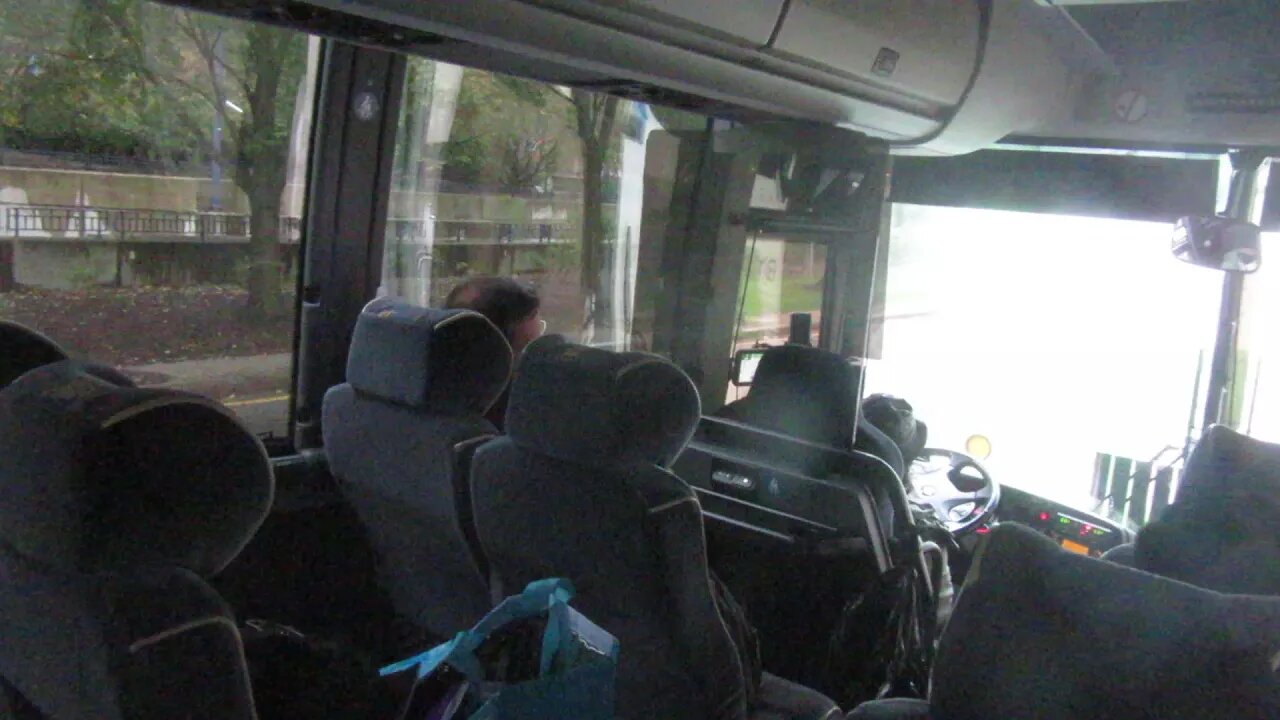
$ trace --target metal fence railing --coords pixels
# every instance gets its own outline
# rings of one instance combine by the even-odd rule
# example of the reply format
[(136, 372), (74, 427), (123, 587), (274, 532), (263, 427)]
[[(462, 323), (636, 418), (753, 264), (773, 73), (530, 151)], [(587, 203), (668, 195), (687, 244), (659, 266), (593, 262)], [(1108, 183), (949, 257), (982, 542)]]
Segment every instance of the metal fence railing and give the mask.
[[(155, 241), (185, 243), (227, 243), (248, 242), (250, 238), (250, 220), (247, 214), (46, 205), (4, 205), (0, 235), (20, 239), (100, 239), (118, 242), (133, 241), (140, 242)], [(301, 237), (301, 219), (294, 217), (280, 217), (277, 233), (278, 241), (288, 244), (297, 243)]]

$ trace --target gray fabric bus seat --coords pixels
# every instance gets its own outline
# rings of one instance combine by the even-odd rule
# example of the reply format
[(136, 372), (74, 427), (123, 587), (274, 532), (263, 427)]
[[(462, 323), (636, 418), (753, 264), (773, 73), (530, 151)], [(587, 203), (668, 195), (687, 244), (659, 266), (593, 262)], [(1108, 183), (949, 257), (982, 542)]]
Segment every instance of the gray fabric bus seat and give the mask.
[(487, 570), (474, 535), (466, 467), (475, 445), (495, 435), (497, 431), (483, 416), (507, 385), (512, 362), (511, 348), (501, 333), (485, 316), (466, 310), (423, 309), (391, 298), (372, 301), (359, 316), (349, 354), (346, 383), (328, 390), (323, 405), (323, 436), (330, 467), (355, 511), (378, 558), (378, 575), (398, 614), (431, 635), (444, 638), (468, 627), (491, 608)]
[(743, 665), (715, 602), (707, 562), (701, 511), (692, 489), (666, 469), (688, 442), (700, 415), (697, 389), (680, 369), (660, 357), (641, 353), (616, 353), (570, 344), (557, 337), (544, 337), (526, 348), (513, 383), (507, 415), (507, 435), (478, 449), (471, 472), (477, 527), (485, 552), (504, 582), (512, 587), (549, 576), (569, 577), (579, 591), (574, 604), (621, 640), (617, 716), (670, 719), (831, 717), (838, 709), (820, 694), (766, 675), (761, 690), (762, 707), (747, 708)]
[[(0, 320), (0, 390), (28, 371), (49, 364), (69, 359), (68, 353), (50, 338), (28, 327), (8, 321)], [(108, 366), (95, 364), (85, 364), (85, 371), (111, 383), (123, 386), (133, 386), (134, 382), (121, 372)]]
[(37, 367), (67, 359), (67, 353), (50, 339), (34, 330), (13, 322), (0, 320), (0, 390), (23, 374)]
[(126, 387), (105, 380), (91, 367), (65, 360), (32, 370), (0, 392), (0, 633), (0, 691), (11, 710), (59, 720), (248, 719), (255, 715), (241, 639), (230, 610), (205, 579), (219, 572), (239, 553), (267, 516), (273, 499), (273, 475), (262, 444), (225, 409), (203, 397), (172, 391)]
[[(739, 600), (759, 631), (763, 666), (785, 678), (834, 693), (846, 679), (833, 670), (828, 651), (850, 600), (873, 587), (885, 571), (909, 558), (907, 533), (915, 534), (910, 524), (898, 523), (899, 538), (893, 538), (881, 522), (880, 504), (896, 502), (902, 511), (908, 506), (904, 489), (890, 467), (877, 457), (851, 450), (839, 450), (727, 419), (703, 417), (690, 444), (672, 469), (695, 489), (703, 508), (711, 568)], [(821, 652), (795, 653), (796, 646), (825, 648)], [(810, 476), (800, 468), (816, 468), (821, 474)]]
[[(1182, 720), (1257, 720), (1280, 717), (1280, 679), (1274, 665), (1280, 646), (1280, 598), (1221, 594), (1063, 550), (1052, 541), (1026, 527), (1004, 524), (995, 527), (974, 561), (953, 617), (941, 640), (932, 676), (931, 717), (948, 720), (1151, 718)], [(901, 714), (893, 715), (880, 703), (858, 708), (850, 718), (920, 718), (920, 703), (901, 703)]]
[[(802, 345), (785, 345), (768, 349), (762, 356), (747, 396), (728, 404), (714, 415), (840, 450), (858, 450), (881, 458), (902, 480), (906, 471), (901, 451), (893, 440), (874, 425), (859, 418), (860, 369), (832, 352)], [(823, 464), (825, 454), (816, 453), (794, 468), (807, 475), (823, 477), (833, 470)], [(883, 525), (892, 533), (893, 511), (887, 496), (876, 497)]]
[(1247, 594), (1280, 595), (1280, 445), (1260, 441), (1216, 424), (1207, 430), (1186, 463), (1176, 501), (1138, 534), (1133, 550), (1134, 567), (1221, 592)]

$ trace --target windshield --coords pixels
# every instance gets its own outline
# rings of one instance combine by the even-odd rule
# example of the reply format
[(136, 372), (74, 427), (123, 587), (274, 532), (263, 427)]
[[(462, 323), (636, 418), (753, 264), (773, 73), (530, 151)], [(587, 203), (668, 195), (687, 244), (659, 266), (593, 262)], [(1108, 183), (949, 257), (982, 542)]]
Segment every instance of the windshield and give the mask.
[(883, 355), (867, 372), (867, 393), (884, 392), (906, 397), (929, 427), (929, 445), (962, 450), (971, 435), (986, 435), (993, 447), (985, 463), (1000, 482), (1082, 507), (1088, 506), (1095, 465), (1101, 454), (1146, 461), (1168, 447), (1183, 448), (1192, 414), (1198, 366), (1209, 361), (1222, 275), (1178, 262), (1169, 253), (1169, 226), (1161, 223), (1001, 211), (896, 204), (893, 208), (883, 329)]

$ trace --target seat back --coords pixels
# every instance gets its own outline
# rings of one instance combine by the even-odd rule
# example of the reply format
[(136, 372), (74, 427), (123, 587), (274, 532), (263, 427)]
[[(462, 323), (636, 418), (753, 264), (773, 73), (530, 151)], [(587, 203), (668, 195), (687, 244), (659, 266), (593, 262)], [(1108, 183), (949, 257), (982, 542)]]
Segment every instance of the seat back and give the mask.
[[(825, 688), (825, 652), (847, 602), (895, 563), (889, 531), (881, 522), (877, 496), (892, 497), (905, 509), (905, 495), (893, 471), (880, 459), (854, 451), (839, 451), (724, 419), (702, 418), (692, 441), (672, 469), (694, 488), (705, 512), (710, 565), (744, 606), (760, 633), (764, 666), (790, 680)], [(797, 471), (802, 466), (814, 474)]]
[(936, 718), (1036, 718), (1044, 720), (1083, 720), (1095, 718), (1255, 719), (1280, 717), (1280, 678), (1274, 668), (1280, 645), (1280, 598), (1224, 595), (1067, 551), (1029, 528), (1004, 523), (993, 529), (970, 569), (954, 613), (940, 643), (932, 679), (931, 703)]
[(330, 468), (360, 519), (378, 559), (379, 578), (398, 613), (431, 635), (443, 638), (467, 628), (491, 607), (486, 568), (474, 535), (466, 467), (475, 445), (497, 434), (495, 429), (483, 416), (507, 384), (513, 355), (506, 339), (485, 317), (472, 311), (424, 309), (391, 298), (371, 301), (357, 321), (348, 361), (347, 382), (328, 390), (323, 403), (323, 435)]
[(616, 353), (566, 343), (558, 337), (544, 337), (526, 348), (513, 382), (507, 417), (507, 435), (478, 449), (472, 468), (473, 500), (480, 539), (488, 557), (508, 588), (549, 576), (569, 577), (577, 587), (576, 606), (621, 640), (617, 713), (624, 718), (735, 718), (745, 714), (744, 681), (738, 654), (714, 602), (707, 566), (701, 512), (693, 491), (666, 468), (690, 438), (701, 407), (695, 386), (679, 368), (658, 357), (641, 353)]
[(1280, 445), (1259, 441), (1217, 424), (1207, 430), (1188, 460), (1175, 502), (1138, 534), (1132, 556), (1134, 567), (1221, 592), (1248, 594), (1280, 595)]
[(0, 320), (0, 390), (29, 370), (43, 365), (67, 359), (67, 353), (50, 339), (34, 330), (13, 322)]
[(240, 637), (229, 608), (204, 580), (222, 569), (242, 549), (265, 518), (273, 498), (273, 476), (262, 444), (223, 407), (193, 394), (122, 386), (110, 382), (96, 369), (65, 360), (28, 372), (0, 393), (0, 587), (0, 671), (7, 703), (52, 718), (254, 718), (253, 701)]
[[(832, 352), (802, 345), (772, 347), (763, 354), (747, 396), (728, 404), (715, 414), (719, 417), (789, 436), (817, 446), (844, 451), (856, 449), (878, 457), (901, 479), (906, 472), (901, 450), (884, 432), (858, 417), (862, 382), (861, 369)], [(787, 452), (787, 467), (803, 474), (821, 476), (826, 473), (824, 452), (816, 451), (805, 453), (794, 449)], [(892, 528), (893, 514), (888, 496), (880, 495), (878, 499), (883, 523)]]

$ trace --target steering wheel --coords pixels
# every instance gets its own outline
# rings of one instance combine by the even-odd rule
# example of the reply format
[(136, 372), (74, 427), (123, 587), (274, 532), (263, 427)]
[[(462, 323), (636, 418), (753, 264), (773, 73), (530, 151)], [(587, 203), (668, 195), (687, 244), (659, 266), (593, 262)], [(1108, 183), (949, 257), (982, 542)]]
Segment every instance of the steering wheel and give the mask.
[(974, 531), (992, 516), (1000, 500), (1000, 486), (977, 460), (962, 453), (938, 448), (925, 448), (909, 469), (910, 487), (909, 500), (916, 504), (932, 508), (941, 522), (956, 536)]

